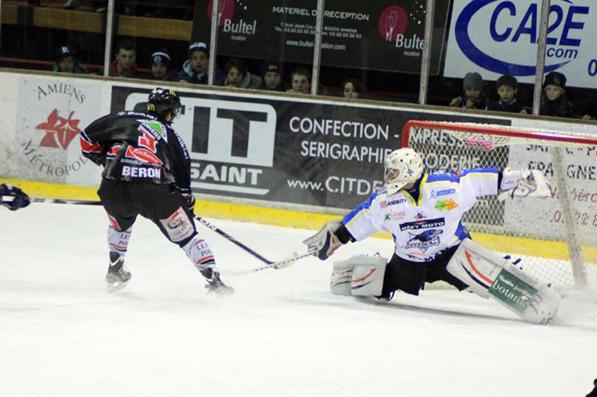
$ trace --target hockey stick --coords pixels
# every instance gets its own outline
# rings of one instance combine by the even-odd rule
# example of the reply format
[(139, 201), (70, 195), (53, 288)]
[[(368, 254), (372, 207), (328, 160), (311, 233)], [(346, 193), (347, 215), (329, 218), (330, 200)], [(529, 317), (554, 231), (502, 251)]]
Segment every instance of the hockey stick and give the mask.
[(195, 219), (208, 228), (222, 236), (231, 242), (247, 252), (268, 265), (276, 263), (267, 259), (236, 239), (206, 220), (205, 218), (196, 215)]
[(45, 203), (60, 204), (83, 205), (101, 205), (101, 201), (81, 200), (69, 200), (61, 199), (43, 198), (33, 197), (30, 199), (32, 203)]

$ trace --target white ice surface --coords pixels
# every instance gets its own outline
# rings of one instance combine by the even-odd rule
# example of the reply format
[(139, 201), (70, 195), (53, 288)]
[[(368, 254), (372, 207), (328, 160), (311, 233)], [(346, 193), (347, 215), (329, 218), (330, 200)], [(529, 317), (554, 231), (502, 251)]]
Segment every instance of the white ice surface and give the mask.
[[(597, 374), (597, 308), (593, 301), (564, 301), (557, 323), (548, 327), (524, 323), (499, 304), (452, 290), (426, 290), (418, 298), (399, 294), (387, 305), (330, 295), (328, 285), (332, 259), (323, 263), (311, 257), (283, 270), (270, 270), (234, 278), (230, 273), (263, 265), (212, 231), (198, 225), (199, 230), (212, 247), (226, 281), (237, 290), (234, 296), (223, 298), (205, 295), (202, 278), (178, 248), (167, 241), (151, 223), (141, 218), (134, 227), (126, 263), (134, 276), (125, 290), (107, 294), (103, 279), (107, 267), (106, 218), (101, 207), (37, 204), (13, 213), (0, 207), (0, 397), (238, 396), (445, 396), (585, 396)], [(300, 241), (312, 232), (212, 219), (214, 224), (272, 259), (280, 259), (301, 247)], [(341, 248), (334, 257), (345, 258), (358, 253), (391, 253), (391, 241), (373, 239)]]

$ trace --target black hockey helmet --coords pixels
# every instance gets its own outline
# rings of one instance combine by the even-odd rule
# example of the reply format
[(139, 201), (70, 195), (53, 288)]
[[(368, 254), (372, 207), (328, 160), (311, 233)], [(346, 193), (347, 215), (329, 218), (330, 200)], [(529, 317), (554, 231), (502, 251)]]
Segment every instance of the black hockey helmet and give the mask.
[(148, 112), (163, 118), (169, 113), (173, 112), (175, 118), (178, 114), (182, 106), (179, 98), (175, 91), (162, 88), (156, 88), (151, 91), (148, 98), (147, 109)]

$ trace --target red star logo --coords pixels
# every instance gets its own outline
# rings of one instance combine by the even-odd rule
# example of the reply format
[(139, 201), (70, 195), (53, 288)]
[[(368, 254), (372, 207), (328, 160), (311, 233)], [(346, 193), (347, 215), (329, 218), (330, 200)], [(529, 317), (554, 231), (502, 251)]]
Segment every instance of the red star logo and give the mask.
[(43, 138), (40, 143), (40, 147), (51, 147), (56, 148), (61, 147), (66, 150), (70, 143), (81, 131), (78, 125), (80, 121), (79, 119), (72, 119), (74, 112), (70, 112), (68, 118), (60, 117), (56, 108), (50, 114), (45, 122), (39, 124), (35, 128), (44, 131), (46, 135)]

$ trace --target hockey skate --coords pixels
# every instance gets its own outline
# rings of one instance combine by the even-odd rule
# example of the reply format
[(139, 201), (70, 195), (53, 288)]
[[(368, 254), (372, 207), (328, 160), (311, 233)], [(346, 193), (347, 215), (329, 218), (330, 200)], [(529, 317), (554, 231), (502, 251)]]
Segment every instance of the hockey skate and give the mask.
[(128, 270), (124, 265), (124, 258), (118, 257), (117, 254), (110, 253), (110, 264), (105, 279), (108, 285), (109, 292), (113, 292), (126, 287), (127, 284), (131, 277), (131, 274)]
[(231, 294), (235, 291), (230, 287), (224, 284), (220, 278), (220, 275), (218, 271), (210, 267), (209, 267), (204, 270), (200, 271), (202, 275), (206, 278), (207, 283), (204, 287), (208, 290), (208, 294), (213, 294), (222, 296)]

